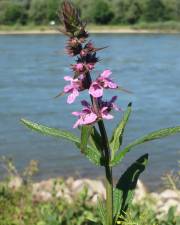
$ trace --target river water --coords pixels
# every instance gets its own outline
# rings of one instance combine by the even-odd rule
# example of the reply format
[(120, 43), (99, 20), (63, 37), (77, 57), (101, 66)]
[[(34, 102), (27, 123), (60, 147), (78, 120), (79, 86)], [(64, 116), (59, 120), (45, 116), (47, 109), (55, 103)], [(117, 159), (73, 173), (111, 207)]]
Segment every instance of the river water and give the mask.
[[(71, 70), (67, 67), (73, 62), (73, 58), (68, 58), (64, 53), (65, 38), (60, 35), (21, 35), (11, 36), (6, 36), (0, 36), (0, 155), (5, 155), (13, 158), (18, 169), (21, 170), (32, 159), (39, 160), (40, 166), (40, 171), (36, 179), (44, 179), (50, 177), (71, 175), (76, 176), (101, 177), (104, 171), (93, 166), (82, 156), (74, 146), (66, 141), (42, 136), (28, 130), (19, 122), (20, 118), (24, 117), (37, 122), (51, 126), (71, 130), (76, 118), (70, 115), (72, 111), (79, 110), (81, 97), (77, 99), (76, 103), (70, 106), (66, 104), (66, 97), (62, 97), (57, 99), (52, 98), (62, 90), (65, 83), (63, 79), (64, 75), (71, 75)], [(98, 47), (108, 46), (110, 47), (98, 53), (101, 60), (97, 65), (96, 69), (93, 73), (93, 77), (105, 69), (111, 69), (113, 72), (112, 77), (122, 86), (133, 92), (132, 94), (128, 94), (112, 91), (106, 91), (107, 100), (114, 94), (119, 96), (117, 103), (125, 110), (128, 103), (133, 101), (133, 112), (125, 133), (124, 142), (124, 146), (140, 136), (157, 129), (171, 126), (180, 125), (180, 35), (140, 34), (98, 34), (90, 36)], [(127, 154), (121, 165), (114, 170), (114, 174), (117, 178), (128, 165), (144, 153), (149, 153), (150, 157), (149, 163), (147, 169), (142, 178), (147, 185), (152, 189), (156, 189), (162, 182), (161, 177), (165, 172), (178, 169), (178, 159), (180, 159), (180, 134), (163, 140), (151, 142), (135, 148), (132, 152)], [(113, 128), (122, 116), (122, 113), (116, 112), (114, 121), (106, 121), (109, 135)], [(86, 94), (84, 98), (89, 98)], [(73, 132), (78, 133), (75, 129)]]

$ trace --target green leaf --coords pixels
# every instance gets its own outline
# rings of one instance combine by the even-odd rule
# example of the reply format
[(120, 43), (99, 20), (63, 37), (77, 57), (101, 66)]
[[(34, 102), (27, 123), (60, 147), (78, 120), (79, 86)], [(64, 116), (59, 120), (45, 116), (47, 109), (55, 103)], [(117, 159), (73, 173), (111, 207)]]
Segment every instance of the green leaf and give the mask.
[[(97, 166), (104, 166), (104, 161), (102, 157), (100, 152), (95, 148), (91, 146), (88, 145), (86, 149), (83, 153), (91, 162)], [(76, 145), (80, 150), (80, 143), (76, 143)]]
[(177, 126), (177, 127), (161, 129), (157, 131), (151, 133), (143, 137), (136, 140), (127, 146), (120, 152), (117, 154), (111, 162), (111, 166), (114, 166), (118, 164), (132, 148), (136, 146), (144, 143), (150, 141), (157, 139), (158, 139), (173, 135), (177, 133), (180, 133), (180, 126)]
[(123, 198), (123, 193), (116, 188), (114, 188), (113, 191), (113, 210), (114, 222), (115, 220), (114, 224), (118, 223), (117, 222), (117, 218), (118, 219), (121, 208), (122, 203), (123, 199), (122, 196)]
[(88, 143), (88, 140), (92, 130), (92, 126), (82, 126), (81, 131), (81, 140), (80, 149), (83, 154), (85, 151), (86, 151)]
[(110, 142), (110, 146), (112, 151), (112, 160), (114, 156), (114, 155), (119, 149), (122, 143), (123, 136), (125, 127), (127, 123), (131, 113), (131, 108), (132, 104), (130, 102), (128, 106), (128, 107), (124, 115), (122, 120), (121, 120), (119, 124), (116, 128), (113, 133), (113, 135)]
[(115, 221), (117, 220), (119, 215), (123, 215), (127, 210), (129, 206), (132, 202), (134, 194), (135, 189), (137, 184), (138, 179), (140, 175), (145, 169), (147, 165), (148, 161), (148, 154), (146, 154), (142, 156), (128, 168), (119, 180), (113, 193), (114, 205), (114, 217)]
[(35, 123), (25, 119), (21, 119), (21, 122), (29, 128), (34, 131), (41, 133), (41, 134), (55, 137), (59, 137), (65, 139), (72, 141), (70, 142), (78, 143), (80, 142), (78, 137), (73, 134), (70, 132), (54, 128), (50, 128), (46, 126)]
[(175, 221), (176, 212), (177, 210), (177, 206), (173, 206), (169, 208), (167, 216), (167, 221), (170, 225), (172, 223), (173, 225), (173, 221)]
[(98, 197), (97, 210), (98, 208), (98, 213), (100, 217), (101, 221), (103, 225), (106, 225), (106, 209), (101, 199), (99, 198)]
[(102, 138), (95, 126), (94, 125), (91, 131), (90, 138), (89, 136), (89, 141), (92, 146), (97, 149), (101, 152), (103, 151), (102, 142)]
[[(34, 131), (41, 133), (41, 134), (51, 136), (65, 139), (70, 141), (76, 144), (76, 145), (80, 150), (80, 139), (76, 136), (70, 132), (54, 128), (50, 128), (46, 126), (35, 123), (25, 119), (21, 119), (21, 122), (24, 124), (29, 128)], [(88, 145), (86, 149), (83, 153), (92, 163), (98, 166), (103, 165), (103, 160), (99, 151), (91, 146)]]

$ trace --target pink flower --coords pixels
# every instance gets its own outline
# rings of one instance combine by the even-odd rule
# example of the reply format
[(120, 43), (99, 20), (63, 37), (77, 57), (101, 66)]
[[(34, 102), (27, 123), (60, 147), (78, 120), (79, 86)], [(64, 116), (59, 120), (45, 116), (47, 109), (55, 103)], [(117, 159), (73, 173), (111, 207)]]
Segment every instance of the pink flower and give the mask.
[(78, 63), (74, 65), (73, 66), (73, 70), (80, 73), (84, 71), (84, 64), (82, 63)]
[(74, 102), (77, 96), (79, 96), (79, 91), (83, 90), (82, 83), (82, 76), (79, 77), (79, 79), (73, 79), (73, 78), (69, 76), (66, 76), (65, 75), (64, 80), (69, 81), (70, 81), (70, 84), (65, 86), (64, 89), (64, 93), (69, 93), (70, 95), (68, 96), (67, 103), (70, 104)]
[(100, 107), (99, 111), (95, 110), (94, 109), (87, 101), (84, 100), (80, 103), (84, 106), (81, 112), (73, 112), (72, 114), (75, 116), (79, 117), (79, 118), (74, 125), (73, 128), (84, 125), (89, 125), (94, 123), (100, 119), (105, 119), (109, 120), (114, 118), (113, 117), (110, 113), (111, 110), (114, 109), (119, 111), (119, 109), (114, 103), (117, 98), (117, 96), (114, 96), (110, 101), (106, 101), (106, 102), (99, 99), (99, 107)]
[(105, 119), (109, 120), (114, 118), (115, 117), (110, 114), (109, 113), (108, 107), (103, 107), (101, 110), (101, 115), (103, 119)]
[(97, 81), (92, 82), (92, 83), (89, 89), (89, 95), (90, 93), (93, 97), (98, 98), (102, 96), (103, 95), (103, 91), (104, 87), (106, 89), (114, 89), (118, 88), (118, 85), (112, 81), (109, 77), (112, 73), (110, 70), (106, 70), (95, 80)]
[(97, 98), (102, 96), (103, 94), (103, 87), (100, 85), (99, 84), (97, 81), (96, 81), (92, 82), (92, 83), (89, 89), (89, 95), (90, 93), (93, 97)]
[(101, 110), (101, 115), (103, 119), (113, 119), (113, 116), (109, 114), (113, 109), (117, 111), (120, 111), (120, 108), (118, 107), (117, 106), (114, 102), (116, 101), (117, 97), (118, 96), (113, 96), (111, 100), (109, 101), (103, 101), (100, 97), (99, 102), (99, 103)]
[[(94, 63), (89, 63), (85, 64), (81, 63), (76, 63), (78, 64), (72, 65), (72, 68), (76, 73), (81, 74), (79, 73), (84, 73), (88, 71), (90, 71), (94, 69)], [(86, 52), (82, 53), (85, 54), (85, 53)]]
[(83, 106), (84, 106), (82, 111), (78, 112), (75, 112), (71, 113), (75, 116), (78, 116), (79, 118), (74, 125), (73, 128), (75, 128), (82, 125), (88, 125), (94, 123), (97, 119), (98, 118), (96, 114), (97, 113), (94, 113), (92, 108), (88, 102), (84, 100), (84, 101), (81, 102)]
[(108, 108), (106, 109), (110, 112), (112, 110), (121, 111), (121, 110), (114, 102), (116, 101), (117, 97), (118, 96), (113, 96), (110, 101), (103, 101), (100, 97), (99, 102), (101, 108), (106, 107)]

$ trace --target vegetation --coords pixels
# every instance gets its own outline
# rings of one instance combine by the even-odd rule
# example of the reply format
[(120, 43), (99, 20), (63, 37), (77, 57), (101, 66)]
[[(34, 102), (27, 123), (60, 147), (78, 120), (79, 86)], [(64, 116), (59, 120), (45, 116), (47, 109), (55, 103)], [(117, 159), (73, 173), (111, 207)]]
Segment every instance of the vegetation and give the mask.
[[(75, 111), (71, 113), (78, 118), (73, 127), (80, 129), (80, 135), (78, 136), (71, 132), (60, 129), (49, 127), (35, 123), (26, 119), (21, 119), (21, 122), (28, 128), (44, 135), (48, 135), (54, 137), (68, 140), (73, 143), (88, 160), (93, 164), (99, 167), (104, 167), (105, 192), (106, 192), (105, 198), (98, 194), (97, 209), (100, 219), (91, 218), (90, 223), (87, 216), (85, 224), (90, 224), (115, 225), (119, 224), (123, 225), (128, 219), (128, 211), (132, 204), (135, 193), (135, 189), (140, 175), (144, 172), (148, 163), (148, 154), (144, 154), (128, 167), (116, 182), (114, 181), (113, 172), (114, 167), (118, 165), (126, 157), (127, 153), (133, 150), (133, 148), (144, 143), (176, 134), (180, 132), (180, 126), (157, 130), (135, 140), (122, 149), (123, 138), (125, 129), (132, 111), (132, 103), (129, 103), (120, 121), (112, 133), (111, 137), (108, 137), (105, 125), (105, 120), (110, 120), (114, 118), (111, 114), (112, 109), (120, 112), (120, 108), (115, 103), (117, 96), (113, 96), (110, 101), (103, 100), (104, 94), (104, 89), (114, 89), (129, 92), (110, 79), (111, 70), (107, 69), (102, 72), (99, 76), (93, 79), (91, 72), (95, 67), (98, 61), (97, 52), (105, 48), (95, 47), (92, 41), (89, 41), (89, 33), (86, 29), (86, 23), (80, 19), (80, 11), (69, 1), (64, 1), (60, 13), (64, 27), (60, 29), (68, 38), (65, 49), (67, 54), (71, 57), (77, 57), (75, 63), (70, 66), (73, 71), (72, 76), (65, 76), (63, 79), (70, 83), (64, 87), (63, 91), (56, 97), (68, 94), (67, 101), (68, 104), (73, 104), (80, 93), (88, 91), (91, 103), (86, 100), (81, 101), (82, 108), (81, 111)], [(107, 4), (103, 5), (102, 12), (96, 2), (94, 11), (100, 13), (95, 13), (95, 18), (99, 20), (101, 15), (103, 15), (104, 21), (109, 20), (111, 11), (106, 11)], [(171, 213), (171, 217), (174, 221), (174, 208)], [(137, 224), (143, 214), (141, 211)], [(156, 222), (154, 218), (153, 224)]]
[[(55, 198), (47, 202), (37, 202), (33, 200), (32, 195), (30, 191), (31, 186), (25, 186), (21, 187), (18, 191), (12, 191), (5, 182), (0, 185), (0, 224), (3, 225), (70, 225), (93, 225), (93, 222), (87, 222), (88, 218), (95, 221), (97, 225), (100, 224), (100, 218), (97, 213), (97, 210), (95, 206), (89, 203), (89, 199), (85, 190), (77, 196), (76, 200), (72, 203), (68, 203), (65, 199), (61, 198)], [(126, 221), (122, 224), (135, 225), (174, 225), (179, 224), (180, 218), (175, 215), (175, 209), (172, 207), (168, 214), (164, 218), (158, 219), (155, 212), (151, 206), (150, 200), (146, 200), (146, 203), (133, 205), (128, 211)]]
[[(93, 222), (87, 222), (88, 219), (95, 221), (97, 225), (101, 225), (101, 220), (96, 206), (92, 204), (87, 193), (86, 187), (71, 203), (62, 197), (56, 197), (56, 185), (61, 185), (61, 187), (65, 188), (63, 179), (54, 182), (54, 187), (52, 190), (52, 198), (48, 201), (39, 201), (33, 197), (32, 191), (33, 183), (33, 177), (38, 171), (38, 165), (37, 161), (32, 160), (26, 168), (20, 173), (16, 168), (12, 160), (5, 157), (0, 157), (0, 166), (6, 169), (7, 172), (5, 178), (0, 183), (0, 224), (3, 225), (70, 225), (93, 225)], [(180, 222), (180, 216), (177, 215), (176, 208), (170, 208), (169, 212), (159, 219), (153, 205), (157, 203), (153, 201), (149, 195), (144, 200), (132, 205), (127, 212), (125, 220), (121, 225), (178, 225)], [(168, 174), (164, 177), (166, 186), (171, 189), (175, 187), (179, 191), (179, 171), (178, 173)], [(16, 177), (21, 177), (24, 181), (22, 185), (16, 189), (14, 189), (9, 185), (11, 180)]]
[[(180, 21), (180, 0), (90, 0), (72, 0), (80, 8), (83, 19), (90, 23), (101, 24), (129, 24), (148, 23), (172, 21)], [(57, 10), (62, 2), (62, 0), (0, 0), (0, 24), (6, 25), (10, 25), (18, 23), (23, 25), (33, 23), (38, 25), (47, 24), (51, 21), (55, 21), (58, 22), (58, 17)]]

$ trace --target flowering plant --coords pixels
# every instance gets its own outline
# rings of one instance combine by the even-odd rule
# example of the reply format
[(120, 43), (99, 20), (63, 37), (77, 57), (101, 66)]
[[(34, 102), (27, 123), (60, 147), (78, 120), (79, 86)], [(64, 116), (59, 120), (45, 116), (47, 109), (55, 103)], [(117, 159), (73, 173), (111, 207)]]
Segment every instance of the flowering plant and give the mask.
[(131, 113), (132, 104), (129, 102), (127, 109), (121, 119), (114, 131), (110, 140), (107, 135), (106, 129), (104, 124), (104, 120), (109, 120), (113, 119), (113, 115), (111, 115), (111, 111), (114, 110), (121, 112), (121, 110), (115, 103), (117, 96), (113, 96), (111, 100), (107, 101), (103, 101), (104, 90), (107, 89), (126, 90), (122, 88), (111, 79), (112, 70), (106, 69), (94, 80), (92, 80), (91, 73), (98, 61), (97, 52), (104, 48), (96, 48), (91, 41), (88, 41), (89, 34), (86, 30), (86, 24), (81, 21), (79, 11), (70, 1), (64, 1), (61, 12), (64, 29), (60, 31), (69, 37), (66, 48), (67, 54), (72, 57), (77, 57), (76, 63), (71, 66), (72, 70), (73, 76), (65, 76), (64, 78), (68, 83), (61, 94), (67, 94), (67, 103), (72, 104), (82, 91), (88, 91), (90, 98), (90, 102), (85, 100), (81, 101), (83, 107), (81, 111), (72, 112), (73, 117), (74, 116), (78, 118), (73, 127), (75, 128), (79, 127), (81, 131), (81, 135), (80, 138), (70, 132), (47, 127), (24, 119), (21, 120), (26, 126), (36, 131), (46, 135), (67, 139), (74, 143), (80, 150), (91, 162), (97, 166), (101, 166), (105, 168), (106, 196), (105, 202), (102, 198), (98, 200), (98, 211), (101, 217), (103, 225), (109, 225), (122, 224), (124, 219), (118, 219), (124, 216), (128, 208), (132, 201), (135, 188), (140, 174), (144, 171), (148, 161), (148, 153), (142, 156), (128, 168), (115, 185), (113, 181), (112, 171), (113, 167), (119, 164), (129, 151), (130, 151), (136, 146), (146, 142), (172, 135), (180, 131), (180, 126), (171, 128), (167, 128), (156, 131), (138, 139), (128, 145), (124, 149), (120, 149), (122, 144), (125, 128)]

